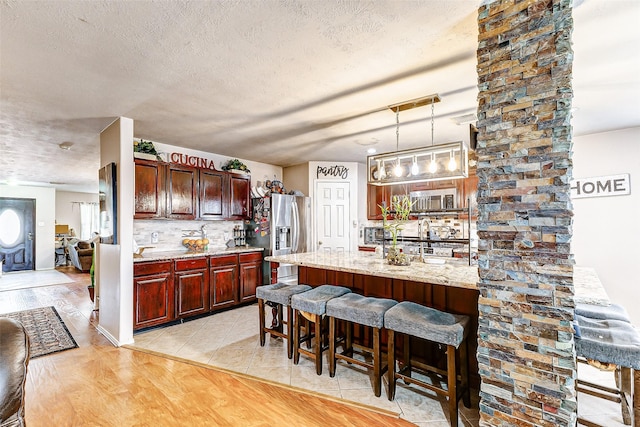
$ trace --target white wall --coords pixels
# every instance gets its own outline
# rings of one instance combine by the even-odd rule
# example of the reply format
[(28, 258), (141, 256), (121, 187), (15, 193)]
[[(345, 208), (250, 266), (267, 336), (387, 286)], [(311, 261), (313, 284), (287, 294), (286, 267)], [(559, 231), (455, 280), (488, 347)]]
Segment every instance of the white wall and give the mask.
[[(97, 193), (66, 192), (67, 191), (55, 191), (55, 218), (56, 224), (67, 224), (69, 227), (74, 229), (76, 236), (80, 236), (81, 225), (80, 212), (80, 205), (73, 202), (95, 203), (99, 203), (99, 197)], [(98, 173), (96, 170), (96, 177)]]
[(575, 256), (576, 264), (595, 268), (612, 302), (623, 305), (629, 313), (633, 324), (640, 327), (640, 308), (637, 303), (640, 299), (640, 248), (638, 242), (640, 232), (640, 127), (578, 137), (573, 137), (573, 175), (574, 179), (630, 173), (631, 195), (621, 196), (573, 199), (574, 219), (572, 250)]
[(55, 205), (57, 199), (54, 188), (40, 187), (16, 186), (0, 185), (0, 197), (30, 199), (36, 199), (35, 246), (35, 269), (40, 270), (53, 269), (55, 264), (55, 211), (50, 207)]

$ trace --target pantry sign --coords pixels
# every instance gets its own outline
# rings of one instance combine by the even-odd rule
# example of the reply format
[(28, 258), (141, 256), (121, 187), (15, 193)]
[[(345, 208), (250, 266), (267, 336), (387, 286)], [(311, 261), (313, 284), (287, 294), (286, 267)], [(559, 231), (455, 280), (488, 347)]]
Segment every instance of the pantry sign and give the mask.
[(630, 174), (617, 175), (576, 179), (571, 181), (571, 199), (594, 197), (617, 196), (626, 195), (630, 195)]

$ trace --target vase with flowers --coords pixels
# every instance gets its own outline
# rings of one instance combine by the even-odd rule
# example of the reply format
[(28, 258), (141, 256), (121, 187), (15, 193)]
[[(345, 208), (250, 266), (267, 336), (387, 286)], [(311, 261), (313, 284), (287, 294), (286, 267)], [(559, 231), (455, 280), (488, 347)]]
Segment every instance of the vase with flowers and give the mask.
[(383, 218), (383, 226), (385, 231), (389, 232), (391, 239), (391, 244), (388, 251), (387, 259), (389, 264), (394, 265), (410, 265), (410, 256), (400, 251), (397, 242), (398, 235), (402, 230), (408, 220), (414, 203), (410, 199), (406, 194), (402, 196), (394, 196), (389, 207), (379, 205)]

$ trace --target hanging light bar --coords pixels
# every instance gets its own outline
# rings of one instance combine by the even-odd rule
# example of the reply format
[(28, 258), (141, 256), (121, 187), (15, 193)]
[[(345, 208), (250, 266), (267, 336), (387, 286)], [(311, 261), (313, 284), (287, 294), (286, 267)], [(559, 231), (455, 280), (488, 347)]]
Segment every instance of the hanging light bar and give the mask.
[[(468, 177), (468, 147), (463, 141), (459, 141), (413, 149), (378, 154), (367, 157), (368, 175), (368, 183), (375, 185), (388, 185), (462, 178)], [(398, 168), (400, 172), (399, 176), (394, 173)]]
[[(367, 183), (380, 186), (386, 185), (464, 178), (468, 177), (468, 146), (461, 141), (434, 145), (434, 104), (441, 101), (439, 95), (435, 94), (388, 106), (396, 115), (396, 151), (368, 156), (367, 161), (369, 173)], [(399, 112), (431, 104), (431, 146), (414, 149), (399, 151)]]

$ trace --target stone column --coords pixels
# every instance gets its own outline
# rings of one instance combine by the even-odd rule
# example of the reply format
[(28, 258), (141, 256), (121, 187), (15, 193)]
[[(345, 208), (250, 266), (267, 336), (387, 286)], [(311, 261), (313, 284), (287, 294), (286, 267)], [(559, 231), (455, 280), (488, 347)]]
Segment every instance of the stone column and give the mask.
[(480, 293), (479, 306), (478, 357), (481, 380), (480, 424), (486, 426), (572, 426), (576, 423), (575, 352), (571, 323), (574, 314), (573, 293), (573, 257), (570, 250), (572, 215), (570, 183), (572, 169), (570, 111), (573, 94), (571, 83), (572, 61), (571, 34), (573, 26), (571, 0), (497, 0), (484, 2), (479, 11), (478, 77), (479, 85), (478, 110), (478, 216)]

